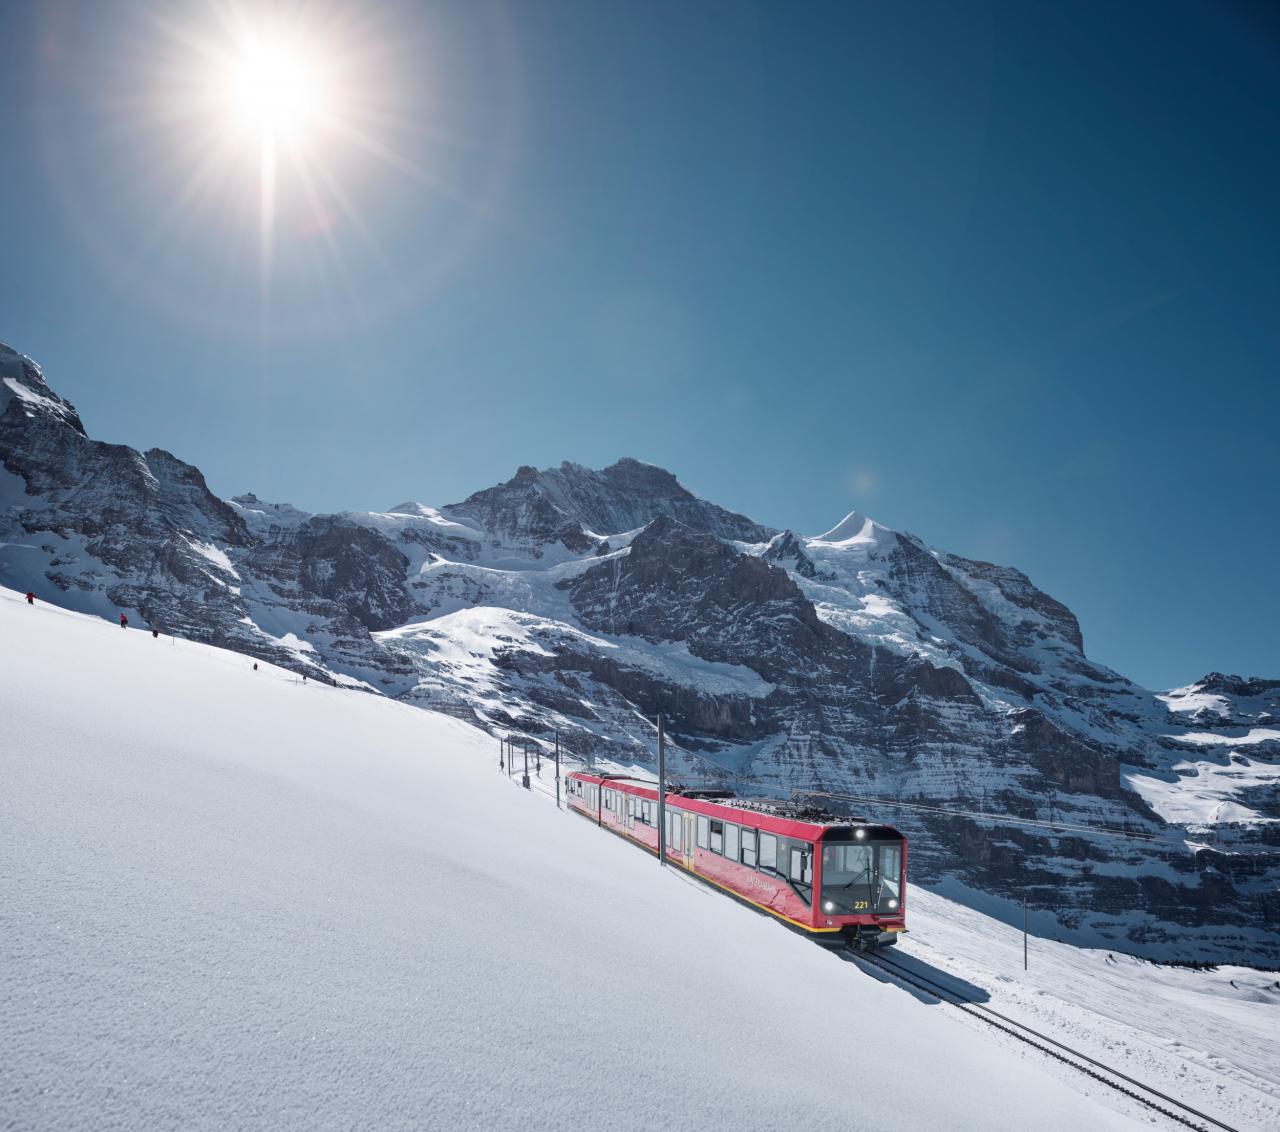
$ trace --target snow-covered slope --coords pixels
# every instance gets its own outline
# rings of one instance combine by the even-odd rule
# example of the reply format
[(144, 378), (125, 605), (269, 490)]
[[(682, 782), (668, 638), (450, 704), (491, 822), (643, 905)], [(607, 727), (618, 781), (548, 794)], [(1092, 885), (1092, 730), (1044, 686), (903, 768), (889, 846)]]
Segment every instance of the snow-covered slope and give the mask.
[(4, 722), (0, 801), (0, 1124), (25, 1129), (268, 1128), (804, 1127), (1123, 1128), (1137, 1123), (1122, 1099), (1084, 1096), (1033, 1058), (976, 1037), (949, 1017), (695, 884), (519, 788), (497, 773), (490, 737), (447, 717), (298, 679), (293, 673), (206, 646), (157, 639), (0, 592), (0, 717)]
[[(1075, 615), (1015, 569), (961, 558), (855, 512), (814, 538), (766, 527), (697, 497), (664, 469), (626, 458), (605, 469), (520, 467), (513, 479), (441, 508), (410, 501), (385, 511), (312, 514), (250, 495), (216, 499), (197, 470), (158, 448), (144, 453), (94, 440), (31, 360), (4, 350), (0, 363), (0, 582), (74, 609), (133, 621), (254, 655), (322, 680), (356, 684), (541, 745), (642, 766), (654, 758), (654, 714), (664, 713), (675, 774), (765, 794), (816, 790), (996, 814), (996, 820), (922, 816), (916, 874), (1054, 909), (1062, 931), (1159, 958), (1280, 961), (1280, 681), (1216, 675), (1161, 696), (1088, 659)], [(1072, 831), (1002, 822), (1001, 816), (1072, 824)], [(1080, 834), (1097, 826), (1124, 829), (1146, 840)]]

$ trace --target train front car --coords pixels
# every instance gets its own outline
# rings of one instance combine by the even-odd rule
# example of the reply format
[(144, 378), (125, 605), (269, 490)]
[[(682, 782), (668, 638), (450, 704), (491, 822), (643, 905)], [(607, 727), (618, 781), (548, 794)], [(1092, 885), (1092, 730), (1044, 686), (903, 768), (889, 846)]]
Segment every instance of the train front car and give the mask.
[(898, 934), (906, 930), (905, 915), (906, 839), (893, 827), (860, 824), (827, 826), (819, 842), (814, 912), (816, 924), (825, 927), (838, 926), (847, 943), (859, 949), (896, 943)]
[[(666, 851), (668, 862), (826, 945), (865, 948), (892, 944), (905, 929), (906, 839), (894, 827), (847, 820), (790, 802), (747, 801), (724, 791), (687, 791), (666, 795)], [(659, 818), (656, 785), (621, 776), (574, 772), (568, 776), (569, 807), (606, 829), (656, 854), (658, 850)]]

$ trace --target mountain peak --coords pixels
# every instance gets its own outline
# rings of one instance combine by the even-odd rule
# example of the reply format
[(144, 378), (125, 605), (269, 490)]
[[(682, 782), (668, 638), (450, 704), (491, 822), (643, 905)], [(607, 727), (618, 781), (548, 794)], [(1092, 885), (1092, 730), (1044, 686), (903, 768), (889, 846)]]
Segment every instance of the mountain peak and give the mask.
[(522, 465), (510, 481), (479, 492), (445, 509), (447, 513), (476, 519), (492, 531), (536, 539), (549, 536), (572, 524), (600, 537), (644, 528), (662, 512), (683, 525), (729, 539), (763, 543), (775, 532), (694, 495), (668, 470), (625, 456), (600, 471), (567, 461), (546, 470)]
[(826, 532), (815, 537), (815, 541), (834, 543), (845, 543), (855, 540), (874, 540), (879, 533), (888, 530), (855, 509), (849, 512), (838, 524)]
[(0, 341), (0, 415), (7, 413), (14, 402), (19, 406), (15, 411), (20, 417), (50, 419), (70, 426), (83, 437), (87, 435), (73, 405), (57, 394), (45, 381), (41, 367), (32, 359), (5, 343)]

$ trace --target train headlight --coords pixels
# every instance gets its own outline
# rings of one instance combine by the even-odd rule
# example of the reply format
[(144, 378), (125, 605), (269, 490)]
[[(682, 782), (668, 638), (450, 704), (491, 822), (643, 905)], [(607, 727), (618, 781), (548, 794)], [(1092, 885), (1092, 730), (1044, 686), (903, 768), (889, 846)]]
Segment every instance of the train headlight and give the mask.
[(860, 841), (865, 839), (866, 833), (864, 829), (859, 828), (855, 832), (855, 838)]
[(833, 901), (827, 900), (823, 906), (826, 913), (833, 913), (837, 907)]
[(895, 909), (899, 906), (899, 901), (895, 898), (891, 898), (888, 902), (889, 909)]

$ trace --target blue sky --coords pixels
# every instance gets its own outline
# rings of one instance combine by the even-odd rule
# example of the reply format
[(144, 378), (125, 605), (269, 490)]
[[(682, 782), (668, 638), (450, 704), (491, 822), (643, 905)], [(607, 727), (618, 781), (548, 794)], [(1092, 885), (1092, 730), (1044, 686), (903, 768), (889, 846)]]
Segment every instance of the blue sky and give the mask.
[(952, 551), (1017, 566), (1079, 614), (1090, 655), (1153, 687), (1185, 683), (1212, 669), (1280, 677), (1280, 208), (1280, 29), (1264, 4), (971, 4), (527, 3), (307, 5), (307, 15), (349, 63), (352, 137), (316, 146), (307, 161), (332, 190), (308, 199), (291, 169), (279, 177), (270, 272), (263, 276), (256, 167), (173, 101), (219, 31), (210, 6), (103, 3), (7, 5), (0, 77), (5, 253), (0, 264), (0, 337), (35, 357), (99, 439), (167, 448), (200, 467), (220, 495), (249, 491), (316, 510), (453, 502), (528, 463), (605, 465), (625, 453), (671, 468), (696, 492), (771, 524), (818, 534), (853, 507)]

